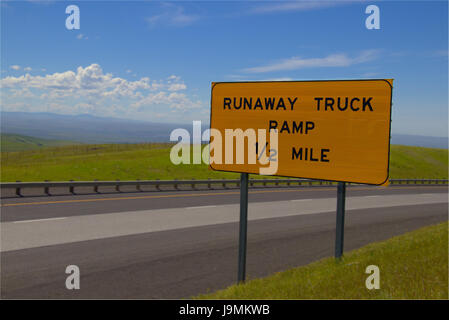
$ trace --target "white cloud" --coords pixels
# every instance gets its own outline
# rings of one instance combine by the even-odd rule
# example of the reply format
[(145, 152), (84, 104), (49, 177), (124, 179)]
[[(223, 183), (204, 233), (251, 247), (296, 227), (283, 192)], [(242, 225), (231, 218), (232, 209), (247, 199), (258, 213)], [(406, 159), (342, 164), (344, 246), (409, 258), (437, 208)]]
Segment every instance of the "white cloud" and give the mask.
[(180, 6), (176, 5), (172, 3), (162, 3), (163, 8), (164, 8), (162, 13), (145, 18), (147, 22), (152, 27), (159, 24), (173, 26), (186, 26), (191, 24), (199, 19), (198, 15), (193, 15), (185, 13), (184, 8)]
[(75, 37), (80, 40), (82, 39), (86, 40), (89, 38), (83, 34), (79, 34)]
[(24, 71), (30, 71), (33, 69), (30, 67), (26, 67), (25, 66)]
[(18, 65), (11, 65), (10, 68), (17, 71), (18, 70), (19, 70), (22, 68)]
[(261, 5), (254, 7), (251, 11), (251, 13), (271, 13), (282, 12), (289, 11), (287, 12), (296, 11), (306, 11), (332, 7), (343, 4), (348, 3), (348, 1), (339, 1), (341, 2), (333, 1), (324, 1), (317, 0), (313, 1), (279, 1), (280, 3), (273, 4), (271, 3), (267, 5)]
[(175, 84), (170, 84), (168, 88), (168, 91), (174, 91), (185, 90), (187, 88), (185, 84), (183, 83), (173, 83)]
[(172, 75), (167, 78), (169, 81), (180, 81), (181, 79), (180, 77), (175, 75)]
[(86, 95), (94, 93), (99, 95), (108, 96), (114, 94), (118, 96), (131, 96), (139, 89), (151, 89), (151, 84), (148, 78), (143, 78), (137, 81), (128, 81), (121, 78), (115, 77), (111, 74), (104, 74), (102, 68), (97, 64), (93, 64), (84, 68), (80, 66), (75, 72), (71, 70), (59, 73), (48, 74), (44, 76), (32, 76), (28, 74), (17, 77), (6, 77), (1, 80), (2, 86), (6, 88), (10, 88), (18, 86), (46, 90), (52, 90), (67, 95), (75, 92), (81, 95)]
[(170, 105), (171, 108), (177, 111), (181, 111), (186, 109), (197, 109), (202, 107), (203, 103), (198, 100), (193, 102), (186, 94), (174, 92), (170, 93), (164, 92), (159, 92), (154, 94), (151, 94), (140, 100), (132, 105), (133, 108), (141, 108), (145, 106), (158, 105)]
[(155, 108), (166, 110), (165, 113), (175, 109), (181, 118), (182, 113), (205, 106), (202, 102), (191, 99), (186, 93), (181, 93), (188, 88), (179, 76), (171, 76), (165, 79), (155, 80), (145, 77), (133, 81), (114, 76), (110, 73), (104, 73), (99, 64), (92, 64), (86, 67), (81, 66), (76, 69), (42, 76), (26, 74), (16, 77), (10, 76), (0, 79), (0, 83), (5, 100), (3, 104), (5, 111), (42, 111), (72, 114), (81, 113), (114, 116), (127, 114), (136, 116), (136, 113), (151, 111), (156, 112)]
[(373, 60), (377, 58), (379, 51), (377, 50), (367, 50), (354, 57), (350, 57), (346, 54), (332, 54), (322, 58), (309, 58), (293, 57), (269, 64), (263, 66), (247, 68), (242, 71), (252, 73), (259, 73), (295, 70), (304, 68), (319, 67), (345, 67)]
[(368, 0), (332, 0), (334, 1), (326, 0), (305, 0), (287, 1), (281, 0), (279, 1), (266, 1), (270, 4), (263, 4), (255, 6), (248, 12), (251, 14), (266, 14), (286, 12), (303, 11), (308, 11), (324, 9), (339, 6), (351, 4), (356, 3), (361, 3), (368, 2)]
[(34, 98), (35, 96), (36, 95), (32, 93), (29, 88), (19, 88), (17, 89), (11, 89), (11, 97), (29, 98)]

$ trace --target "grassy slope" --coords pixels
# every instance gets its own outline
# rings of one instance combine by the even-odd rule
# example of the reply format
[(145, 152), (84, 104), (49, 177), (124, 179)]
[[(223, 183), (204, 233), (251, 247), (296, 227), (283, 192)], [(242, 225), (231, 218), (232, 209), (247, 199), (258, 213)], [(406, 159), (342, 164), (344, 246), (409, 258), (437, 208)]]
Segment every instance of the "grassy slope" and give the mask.
[[(235, 285), (213, 294), (200, 296), (199, 298), (214, 299), (448, 299), (448, 226), (447, 222), (434, 226), (428, 227), (378, 243), (374, 243), (346, 254), (340, 263), (331, 258), (325, 259), (307, 266), (297, 268), (275, 274), (269, 277), (250, 281), (242, 285)], [(365, 268), (370, 265), (375, 265), (379, 267), (380, 273), (380, 290), (368, 290), (365, 286), (366, 279), (369, 275), (365, 273)]]
[(394, 145), (391, 146), (390, 165), (390, 176), (394, 178), (448, 178), (448, 149), (439, 149), (416, 147)]
[(76, 142), (61, 140), (55, 140), (43, 139), (34, 137), (15, 134), (11, 134), (1, 133), (1, 152), (9, 152), (29, 150), (34, 150), (49, 147), (59, 146), (72, 145)]
[[(120, 145), (79, 145), (49, 148), (29, 151), (2, 153), (2, 181), (12, 181), (75, 180), (112, 180), (119, 179), (123, 180), (146, 179), (181, 179), (234, 178), (239, 175), (232, 173), (210, 171), (206, 165), (173, 165), (169, 160), (170, 144), (122, 144)], [(448, 150), (398, 146), (391, 146), (390, 174), (391, 178), (448, 178)]]

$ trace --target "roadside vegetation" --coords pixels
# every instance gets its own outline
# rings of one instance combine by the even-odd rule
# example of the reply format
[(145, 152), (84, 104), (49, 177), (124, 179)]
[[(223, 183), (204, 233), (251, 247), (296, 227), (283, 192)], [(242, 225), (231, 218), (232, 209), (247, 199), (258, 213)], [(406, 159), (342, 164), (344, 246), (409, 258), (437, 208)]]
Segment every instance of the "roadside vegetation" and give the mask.
[(446, 149), (416, 147), (397, 145), (392, 145), (390, 151), (390, 176), (393, 178), (406, 178), (410, 179), (417, 178), (442, 179), (447, 179), (448, 175), (448, 150)]
[[(199, 299), (448, 299), (448, 222), (424, 228), (392, 238), (386, 241), (371, 244), (345, 254), (341, 261), (337, 261), (333, 258), (327, 258), (309, 265), (274, 274), (266, 278), (252, 280), (240, 285), (235, 285), (218, 292), (197, 297)], [(368, 290), (365, 285), (365, 281), (370, 274), (365, 273), (366, 267), (371, 265), (378, 266), (380, 271), (379, 289)]]
[[(207, 165), (175, 165), (171, 163), (169, 157), (172, 144), (144, 143), (140, 144), (109, 144), (95, 145), (91, 144), (60, 146), (34, 148), (30, 150), (1, 153), (1, 181), (39, 181), (50, 180), (54, 181), (83, 180), (88, 181), (96, 179), (101, 180), (132, 180), (177, 179), (238, 178), (238, 174), (234, 173), (220, 172), (209, 170)], [(448, 178), (448, 150), (391, 145), (390, 178)], [(5, 151), (4, 144), (1, 151)]]

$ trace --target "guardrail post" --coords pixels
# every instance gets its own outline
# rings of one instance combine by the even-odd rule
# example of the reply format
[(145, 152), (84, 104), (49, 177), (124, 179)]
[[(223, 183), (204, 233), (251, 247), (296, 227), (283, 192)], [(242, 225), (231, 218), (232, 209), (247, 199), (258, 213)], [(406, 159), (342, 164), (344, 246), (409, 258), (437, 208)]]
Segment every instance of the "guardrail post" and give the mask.
[[(74, 188), (74, 186), (69, 186), (69, 192), (74, 195), (75, 195)], [(75, 180), (70, 180), (68, 181), (72, 182)]]
[(179, 180), (178, 179), (173, 180), (175, 181), (174, 185), (174, 189), (177, 190), (179, 190), (178, 186), (179, 185), (175, 182)]
[[(195, 190), (195, 184), (194, 181), (191, 185), (192, 189)], [(192, 180), (195, 180), (195, 178), (192, 178)]]
[[(158, 191), (162, 191), (161, 190), (158, 183), (157, 182), (155, 186)], [(158, 181), (161, 179), (156, 179)]]
[(212, 179), (208, 178), (208, 182), (209, 181), (207, 185), (208, 189), (212, 189), (211, 186), (210, 180)]
[(136, 187), (137, 191), (142, 191), (139, 183), (140, 179), (135, 180), (137, 181)]
[[(115, 189), (117, 192), (120, 192), (120, 185), (117, 183)], [(116, 179), (117, 182), (119, 182), (120, 180), (121, 179)]]
[[(23, 196), (21, 193), (21, 189), (19, 185), (17, 188), (16, 186), (15, 194), (20, 197), (24, 197)], [(19, 183), (22, 182), (18, 180), (15, 182)]]
[[(98, 189), (98, 185), (94, 185), (94, 191), (95, 193), (99, 193)], [(94, 181), (98, 181), (98, 179), (94, 179)]]
[[(49, 196), (50, 196), (49, 187), (47, 186), (45, 186), (44, 189), (45, 194)], [(49, 182), (49, 180), (44, 180), (45, 182)]]

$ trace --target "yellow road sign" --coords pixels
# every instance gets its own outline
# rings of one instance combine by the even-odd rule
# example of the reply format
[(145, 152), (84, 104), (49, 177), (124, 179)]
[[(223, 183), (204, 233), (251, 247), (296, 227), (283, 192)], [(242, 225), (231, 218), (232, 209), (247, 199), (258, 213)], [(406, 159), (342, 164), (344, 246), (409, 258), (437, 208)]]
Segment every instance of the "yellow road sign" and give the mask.
[[(369, 80), (298, 81), (276, 82), (220, 82), (212, 83), (211, 101), (211, 152), (210, 167), (214, 170), (253, 173), (259, 174), (263, 168), (275, 165), (274, 175), (382, 185), (388, 178), (392, 88), (393, 79)], [(266, 141), (260, 138), (266, 131)], [(244, 154), (239, 154), (243, 145)], [(250, 134), (256, 132), (256, 139)]]

